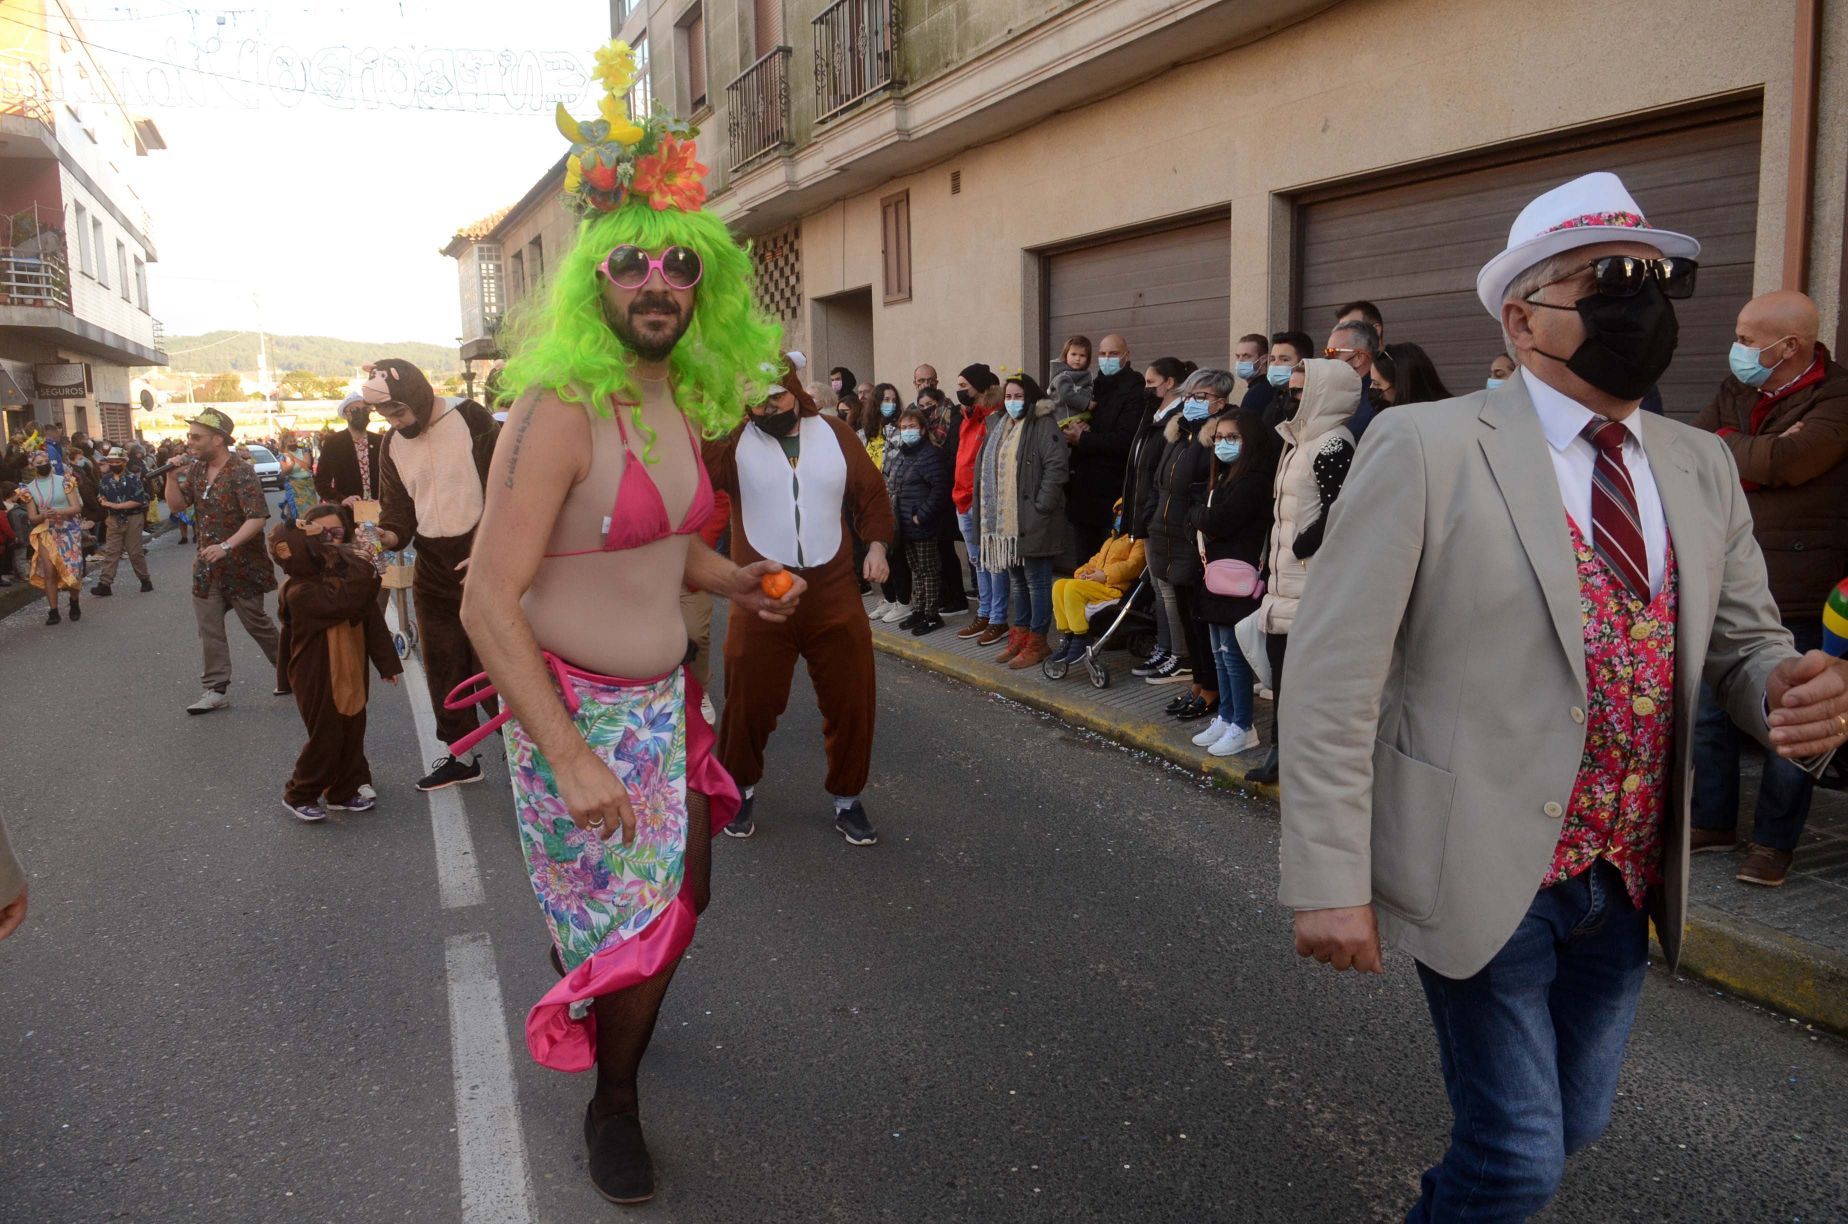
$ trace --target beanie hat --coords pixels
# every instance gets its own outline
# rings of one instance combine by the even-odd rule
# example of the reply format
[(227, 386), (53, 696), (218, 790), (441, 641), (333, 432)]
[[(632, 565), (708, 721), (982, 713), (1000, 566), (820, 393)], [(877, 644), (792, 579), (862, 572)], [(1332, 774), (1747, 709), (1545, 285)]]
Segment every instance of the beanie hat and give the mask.
[(981, 363), (974, 363), (960, 371), (960, 376), (967, 381), (973, 390), (978, 393), (996, 385), (999, 381), (987, 364)]

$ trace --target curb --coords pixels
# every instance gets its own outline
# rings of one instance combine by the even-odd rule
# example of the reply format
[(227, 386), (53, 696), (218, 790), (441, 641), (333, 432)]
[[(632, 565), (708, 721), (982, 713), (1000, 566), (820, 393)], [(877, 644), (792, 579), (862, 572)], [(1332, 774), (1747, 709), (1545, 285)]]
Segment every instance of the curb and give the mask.
[(4, 589), (0, 589), (0, 619), (3, 619), (35, 602), (43, 603), (45, 595), (36, 587), (32, 586), (23, 579), (16, 579), (14, 584)]
[[(1677, 974), (1701, 979), (1738, 996), (1842, 1036), (1848, 1036), (1848, 957), (1744, 919), (1696, 904), (1690, 907)], [(876, 650), (1052, 715), (1068, 723), (1199, 773), (1220, 785), (1277, 803), (1278, 787), (1247, 782), (1246, 768), (1232, 759), (1200, 761), (1197, 751), (1184, 752), (1148, 721), (1121, 723), (1088, 703), (1065, 696), (1061, 689), (1022, 680), (1021, 673), (985, 666), (884, 631), (873, 632)], [(1658, 966), (1665, 965), (1662, 951), (1651, 935), (1652, 957)]]

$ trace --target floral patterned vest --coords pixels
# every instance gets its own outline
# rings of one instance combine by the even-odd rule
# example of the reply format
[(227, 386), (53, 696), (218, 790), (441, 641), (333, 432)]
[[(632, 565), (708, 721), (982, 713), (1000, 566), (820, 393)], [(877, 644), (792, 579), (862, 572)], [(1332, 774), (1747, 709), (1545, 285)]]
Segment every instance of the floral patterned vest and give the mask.
[(1597, 556), (1568, 515), (1580, 589), (1588, 695), (1585, 751), (1545, 886), (1575, 877), (1603, 857), (1621, 872), (1634, 905), (1642, 907), (1649, 887), (1661, 881), (1662, 826), (1669, 797), (1668, 772), (1672, 750), (1678, 580), (1673, 546), (1669, 545), (1662, 591), (1646, 604), (1630, 594)]

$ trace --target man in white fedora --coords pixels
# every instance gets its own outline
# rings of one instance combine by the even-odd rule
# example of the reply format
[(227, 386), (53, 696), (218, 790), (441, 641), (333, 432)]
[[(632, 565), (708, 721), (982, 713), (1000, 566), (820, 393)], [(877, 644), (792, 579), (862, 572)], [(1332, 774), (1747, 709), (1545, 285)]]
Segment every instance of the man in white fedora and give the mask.
[(1296, 950), (1339, 969), (1381, 972), (1381, 932), (1417, 960), (1455, 1120), (1448, 1154), (1425, 1174), (1410, 1220), (1520, 1220), (1540, 1210), (1557, 1190), (1566, 1156), (1602, 1134), (1646, 969), (1650, 917), (1672, 967), (1678, 955), (1687, 901), (1691, 729), (1703, 678), (1735, 721), (1784, 757), (1818, 770), (1848, 734), (1848, 668), (1817, 651), (1799, 657), (1776, 612), (1733, 459), (1718, 438), (1636, 409), (1675, 354), (1675, 301), (1694, 290), (1696, 240), (1650, 226), (1616, 175), (1595, 172), (1546, 193), (1523, 210), (1476, 285), (1521, 370), (1495, 389), (1379, 417), (1363, 443), (1309, 575), (1291, 638), (1292, 675), (1283, 713), (1281, 898), (1295, 913)]

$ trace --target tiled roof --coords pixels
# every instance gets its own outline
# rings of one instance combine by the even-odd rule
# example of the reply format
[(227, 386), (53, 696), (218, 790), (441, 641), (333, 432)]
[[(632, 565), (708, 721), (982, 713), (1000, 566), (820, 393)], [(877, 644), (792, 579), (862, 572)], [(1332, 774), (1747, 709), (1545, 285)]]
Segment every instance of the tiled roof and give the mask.
[(512, 210), (513, 206), (509, 205), (458, 229), (442, 250), (442, 254), (455, 256), (468, 244), (485, 238)]

